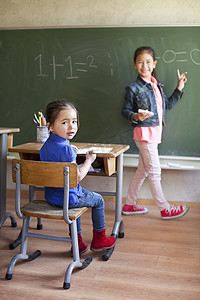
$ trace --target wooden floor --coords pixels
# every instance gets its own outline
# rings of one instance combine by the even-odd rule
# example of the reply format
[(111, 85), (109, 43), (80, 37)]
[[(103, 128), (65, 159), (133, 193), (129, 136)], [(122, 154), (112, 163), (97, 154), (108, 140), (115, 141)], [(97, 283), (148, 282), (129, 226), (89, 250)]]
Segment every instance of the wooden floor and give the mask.
[[(70, 253), (70, 243), (34, 239), (30, 239), (28, 245), (29, 253), (39, 248), (43, 254), (35, 260), (30, 262), (18, 262), (14, 268), (12, 281), (8, 281), (4, 279), (9, 261), (20, 249), (9, 250), (8, 246), (16, 237), (20, 230), (21, 220), (17, 219), (18, 224), (17, 228), (11, 228), (9, 218), (0, 229), (0, 299), (7, 299), (85, 299), (90, 300), (97, 299), (116, 300), (127, 299), (162, 300), (168, 299), (195, 300), (200, 299), (200, 208), (190, 208), (188, 214), (181, 218), (169, 221), (161, 220), (157, 206), (147, 205), (149, 211), (148, 215), (134, 216), (124, 216), (125, 238), (117, 240), (117, 244), (111, 258), (106, 262), (101, 260), (102, 253), (94, 254), (90, 250), (81, 257), (84, 258), (91, 254), (93, 261), (85, 270), (76, 270), (72, 273), (70, 290), (66, 290), (62, 288), (65, 272), (68, 265), (72, 260)], [(43, 220), (43, 233), (59, 234), (64, 236), (68, 229), (62, 221)], [(82, 224), (84, 241), (90, 244), (92, 236), (90, 210), (82, 216)], [(108, 199), (106, 203), (106, 216), (107, 234), (111, 233), (114, 220), (114, 203)], [(7, 211), (14, 212), (14, 196), (11, 192), (7, 195)], [(35, 232), (36, 223), (34, 219), (31, 226)]]

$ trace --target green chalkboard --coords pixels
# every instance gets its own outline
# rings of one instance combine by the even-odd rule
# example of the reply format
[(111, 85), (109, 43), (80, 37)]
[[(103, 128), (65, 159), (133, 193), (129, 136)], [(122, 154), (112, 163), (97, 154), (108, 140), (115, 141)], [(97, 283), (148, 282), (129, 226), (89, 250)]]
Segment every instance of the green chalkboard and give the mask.
[(77, 107), (80, 113), (81, 126), (75, 140), (81, 142), (116, 143), (129, 144), (131, 147), (129, 153), (138, 153), (132, 138), (133, 130), (128, 121), (121, 116), (121, 108), (124, 100), (125, 86), (136, 79), (136, 72), (132, 65), (132, 59), (134, 51), (138, 46), (149, 45), (155, 49), (158, 63), (156, 69), (159, 80), (165, 84), (165, 91), (169, 97), (177, 84), (176, 70), (188, 71), (188, 80), (185, 90), (184, 96), (171, 111), (167, 111), (166, 120), (166, 126), (163, 133), (163, 141), (159, 148), (159, 154), (167, 155), (200, 156), (200, 87), (199, 83), (200, 77), (200, 27), (117, 27), (113, 28), (80, 28), (48, 29), (0, 30), (0, 81), (1, 85), (0, 92), (1, 99), (0, 126), (19, 127), (22, 131), (14, 136), (14, 145), (21, 143), (32, 141), (36, 139), (36, 127), (32, 120), (33, 113), (41, 110), (45, 111), (46, 104), (54, 99), (65, 98), (74, 103)]

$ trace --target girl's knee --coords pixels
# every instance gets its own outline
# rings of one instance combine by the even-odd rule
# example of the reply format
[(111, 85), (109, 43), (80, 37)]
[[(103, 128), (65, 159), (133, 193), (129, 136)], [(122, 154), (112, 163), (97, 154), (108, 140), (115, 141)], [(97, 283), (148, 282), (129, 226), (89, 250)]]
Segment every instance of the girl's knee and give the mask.
[(149, 178), (148, 176), (149, 180), (154, 181), (160, 181), (161, 179), (161, 172), (157, 172), (159, 173), (149, 173)]
[(102, 206), (104, 206), (104, 201), (103, 197), (99, 194), (100, 198), (99, 196), (99, 204)]

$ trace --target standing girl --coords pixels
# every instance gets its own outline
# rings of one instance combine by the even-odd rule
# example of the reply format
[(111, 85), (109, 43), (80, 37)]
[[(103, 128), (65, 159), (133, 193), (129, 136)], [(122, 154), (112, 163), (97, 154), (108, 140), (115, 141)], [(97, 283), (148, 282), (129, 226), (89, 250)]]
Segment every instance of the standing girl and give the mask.
[[(47, 125), (51, 135), (49, 137), (40, 150), (40, 157), (42, 161), (57, 162), (76, 162), (77, 151), (76, 147), (70, 145), (69, 141), (74, 137), (77, 132), (79, 124), (79, 116), (75, 107), (70, 103), (64, 100), (58, 100), (48, 104), (46, 108), (46, 113)], [(101, 195), (83, 188), (82, 188), (79, 183), (77, 188), (70, 188), (69, 195), (69, 208), (84, 207), (92, 207), (93, 237), (90, 249), (93, 251), (99, 251), (113, 247), (116, 241), (116, 239), (112, 236), (106, 237), (105, 232), (104, 209), (104, 201)], [(63, 207), (64, 189), (62, 188), (53, 188), (45, 188), (45, 199), (53, 205), (59, 206)], [(78, 181), (80, 182), (86, 175), (91, 165), (96, 158), (96, 155), (92, 153), (87, 153), (85, 162), (83, 164), (78, 170)], [(80, 216), (77, 220), (77, 225), (79, 249), (80, 254), (86, 252), (88, 248), (87, 244), (82, 241), (81, 232), (81, 227)]]
[(139, 162), (137, 170), (130, 184), (125, 204), (122, 211), (124, 215), (137, 214), (144, 214), (148, 212), (147, 208), (140, 207), (136, 203), (139, 190), (146, 177), (148, 176), (150, 188), (155, 202), (160, 210), (162, 219), (170, 219), (182, 216), (187, 212), (189, 208), (187, 205), (176, 206), (170, 206), (164, 196), (161, 185), (161, 170), (158, 153), (158, 146), (161, 142), (162, 132), (162, 128), (164, 123), (165, 109), (171, 109), (180, 98), (182, 97), (184, 85), (187, 82), (186, 71), (180, 75), (179, 70), (177, 70), (178, 80), (178, 84), (171, 97), (167, 98), (159, 81), (157, 81), (155, 74), (155, 69), (157, 62), (155, 59), (155, 53), (153, 49), (149, 47), (141, 47), (135, 50), (133, 65), (139, 74), (135, 82), (126, 87), (125, 100), (121, 112), (124, 117), (130, 121), (134, 128), (134, 134), (133, 138), (139, 150)]

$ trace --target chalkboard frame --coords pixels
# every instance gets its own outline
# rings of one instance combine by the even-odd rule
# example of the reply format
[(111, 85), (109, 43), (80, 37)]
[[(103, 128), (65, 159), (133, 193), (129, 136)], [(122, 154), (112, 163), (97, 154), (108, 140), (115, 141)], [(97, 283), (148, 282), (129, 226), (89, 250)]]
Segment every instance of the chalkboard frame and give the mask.
[[(81, 142), (119, 143), (130, 144), (131, 148), (129, 153), (137, 153), (137, 149), (132, 139), (132, 129), (127, 120), (123, 119), (120, 112), (123, 101), (125, 86), (136, 79), (136, 73), (131, 64), (134, 50), (137, 46), (141, 46), (145, 42), (156, 50), (167, 44), (166, 48), (160, 53), (157, 69), (158, 78), (166, 85), (165, 91), (169, 96), (177, 84), (176, 71), (177, 67), (182, 71), (188, 71), (188, 80), (183, 97), (172, 110), (167, 112), (166, 117), (167, 126), (164, 130), (162, 143), (159, 148), (160, 155), (172, 155), (200, 157), (200, 145), (198, 129), (200, 125), (199, 117), (200, 101), (198, 101), (198, 85), (197, 80), (200, 68), (198, 64), (191, 63), (191, 50), (200, 49), (200, 41), (195, 39), (200, 31), (200, 26), (147, 26), (117, 27), (78, 27), (0, 30), (1, 52), (1, 61), (0, 79), (2, 84), (1, 95), (3, 102), (1, 113), (1, 127), (21, 127), (21, 132), (15, 136), (14, 143), (16, 144), (36, 140), (36, 129), (32, 119), (33, 113), (41, 109), (45, 111), (46, 104), (50, 101), (61, 98), (67, 98), (76, 105), (80, 113), (81, 126), (74, 141)], [(87, 72), (79, 71), (80, 78), (67, 79), (70, 84), (66, 90), (61, 88), (67, 83), (60, 73), (54, 80), (53, 64), (64, 65), (70, 70), (70, 63), (74, 65), (74, 62), (87, 63)], [(73, 33), (70, 39), (70, 53), (63, 55), (62, 50), (58, 56), (58, 61), (54, 62), (52, 57), (56, 58), (58, 49), (63, 48), (62, 43), (67, 47), (66, 41), (57, 38), (64, 31)], [(56, 46), (51, 44), (51, 37), (42, 37), (50, 31), (56, 40)], [(36, 38), (33, 44), (30, 36), (35, 32)], [(187, 70), (187, 63), (178, 61), (187, 58), (189, 69)], [(23, 61), (23, 68), (21, 68), (21, 56), (16, 54), (22, 53)], [(74, 53), (78, 53), (81, 60), (73, 57)], [(14, 40), (9, 42), (7, 36), (11, 36)], [(42, 70), (38, 71), (40, 59)], [(51, 74), (51, 83), (46, 77)], [(31, 72), (35, 72), (35, 76), (33, 81)], [(161, 36), (156, 40), (156, 32)], [(55, 86), (56, 79), (61, 82)], [(81, 31), (88, 34), (85, 38)], [(87, 43), (86, 47), (82, 45), (83, 41)], [(149, 32), (153, 33), (147, 39)], [(24, 57), (23, 53), (24, 47), (26, 50)], [(161, 62), (165, 57), (166, 63)], [(126, 32), (133, 32), (132, 36)], [(64, 68), (57, 65), (58, 69)], [(165, 41), (168, 36), (170, 40)], [(187, 48), (183, 48), (186, 43)]]

